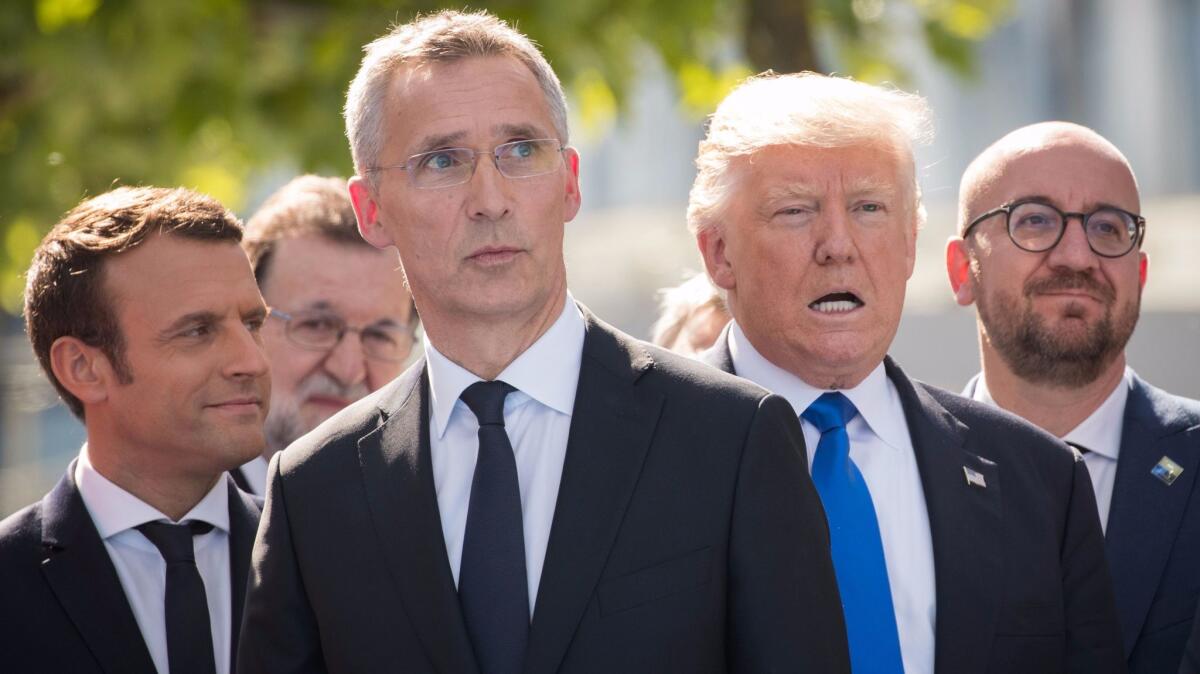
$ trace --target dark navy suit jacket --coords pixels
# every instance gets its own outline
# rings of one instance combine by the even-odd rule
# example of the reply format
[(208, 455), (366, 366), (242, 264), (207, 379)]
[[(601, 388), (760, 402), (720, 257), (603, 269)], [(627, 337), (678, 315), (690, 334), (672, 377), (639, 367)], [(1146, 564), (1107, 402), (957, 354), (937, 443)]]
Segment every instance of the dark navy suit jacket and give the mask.
[[(807, 472), (801, 430), (789, 404), (752, 384), (624, 336), (589, 315), (561, 482), (530, 631), (524, 673), (596, 673), (849, 672), (848, 651), (823, 509)], [(242, 674), (384, 672), (473, 674), (479, 671), (464, 623), (444, 543), (431, 467), (428, 385), (423, 361), (392, 382), (341, 412), (271, 459), (264, 521), (254, 550), (239, 662)]]
[[(1200, 470), (1200, 402), (1176, 396), (1151, 386), (1135, 375), (1125, 408), (1122, 436), (1105, 541), (1129, 669), (1133, 674), (1156, 674), (1176, 671), (1190, 633), (1200, 591), (1200, 483), (1196, 478)], [(1185, 469), (1170, 486), (1150, 472), (1165, 455)], [(979, 376), (970, 381), (963, 395), (973, 396)]]
[[(935, 674), (1032, 673), (1067, 672), (1094, 674), (1124, 671), (1119, 629), (1092, 487), (1084, 465), (1066, 445), (1018, 417), (908, 378), (889, 357), (884, 367), (900, 396), (920, 473), (932, 535), (936, 585)], [(702, 359), (721, 369), (734, 372), (726, 330)], [(969, 484), (964, 468), (983, 474), (986, 487)]]
[[(0, 521), (0, 671), (15, 674), (59, 672), (78, 674), (156, 674), (156, 670), (114, 566), (84, 504), (74, 480), (74, 460), (64, 476), (42, 500)], [(260, 511), (259, 504), (226, 477), (229, 488), (232, 641), (231, 655), (235, 655), (250, 557)]]

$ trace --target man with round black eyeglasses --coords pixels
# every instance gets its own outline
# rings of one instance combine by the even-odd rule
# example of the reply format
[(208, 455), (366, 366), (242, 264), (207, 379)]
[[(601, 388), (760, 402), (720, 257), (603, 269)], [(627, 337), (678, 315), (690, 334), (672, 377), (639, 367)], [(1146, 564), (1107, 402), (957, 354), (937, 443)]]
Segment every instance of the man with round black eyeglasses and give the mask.
[(960, 235), (949, 240), (946, 258), (950, 283), (959, 305), (977, 305), (982, 372), (970, 381), (963, 395), (1004, 408), (1058, 436), (1078, 450), (1090, 473), (1104, 535), (1130, 672), (1175, 672), (1191, 627), (1200, 576), (1200, 530), (1186, 523), (1200, 521), (1200, 498), (1193, 497), (1200, 464), (1200, 402), (1174, 396), (1147, 384), (1127, 366), (1124, 349), (1136, 325), (1149, 262), (1141, 247), (1146, 227), (1133, 170), (1119, 150), (1095, 131), (1073, 124), (1051, 121), (1018, 129), (993, 144), (969, 165), (960, 188)]

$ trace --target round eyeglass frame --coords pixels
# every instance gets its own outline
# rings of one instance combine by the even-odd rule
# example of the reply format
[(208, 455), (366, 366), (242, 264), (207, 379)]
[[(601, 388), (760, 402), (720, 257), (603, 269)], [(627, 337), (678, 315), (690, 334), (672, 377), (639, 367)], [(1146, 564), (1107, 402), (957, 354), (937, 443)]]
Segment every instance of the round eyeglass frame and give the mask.
[[(1005, 214), (1005, 230), (1014, 245), (1027, 252), (1037, 253), (1049, 251), (1057, 246), (1065, 233), (1070, 218), (1078, 216), (1090, 250), (1098, 256), (1111, 259), (1119, 258), (1140, 247), (1144, 240), (1146, 221), (1143, 216), (1112, 206), (1106, 206), (1096, 209), (1089, 213), (1073, 212), (1065, 212), (1050, 204), (1038, 199), (1021, 199), (1003, 205), (988, 211), (973, 219), (962, 232), (962, 238), (966, 239), (977, 225), (985, 220), (1001, 213)], [(1051, 209), (1061, 216), (1062, 225), (1052, 243), (1043, 248), (1029, 248), (1018, 242), (1012, 231), (1011, 220), (1012, 211), (1025, 204), (1035, 204)], [(1130, 217), (1135, 225), (1135, 231), (1131, 237), (1129, 247), (1121, 253), (1112, 254), (1098, 251), (1087, 233), (1087, 222), (1093, 215), (1103, 211), (1115, 211)]]

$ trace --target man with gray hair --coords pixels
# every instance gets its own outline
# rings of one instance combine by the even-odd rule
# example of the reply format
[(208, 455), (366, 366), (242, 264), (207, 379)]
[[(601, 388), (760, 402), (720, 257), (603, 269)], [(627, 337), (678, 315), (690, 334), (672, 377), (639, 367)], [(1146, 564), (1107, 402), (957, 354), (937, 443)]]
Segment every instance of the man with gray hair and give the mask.
[(929, 136), (928, 111), (922, 98), (895, 90), (810, 73), (756, 76), (739, 86), (718, 106), (700, 150), (688, 218), (711, 279), (726, 291), (733, 322), (704, 359), (786, 397), (801, 420), (814, 481), (826, 510), (854, 671), (959, 674), (977, 672), (1118, 672), (1123, 666), (1111, 588), (1093, 496), (1085, 468), (1061, 442), (1013, 416), (910, 379), (886, 354), (899, 325), (907, 282), (915, 264), (915, 240), (923, 218), (912, 147)]
[(946, 259), (950, 283), (958, 304), (977, 307), (982, 373), (971, 380), (963, 394), (1017, 414), (1079, 449), (1094, 486), (1130, 672), (1141, 673), (1174, 672), (1179, 666), (1195, 609), (1200, 578), (1200, 528), (1188, 524), (1200, 521), (1200, 402), (1173, 395), (1144, 382), (1126, 363), (1124, 350), (1137, 322), (1150, 260), (1141, 248), (1146, 226), (1133, 170), (1119, 149), (1092, 129), (1066, 122), (1045, 122), (1016, 129), (985, 149), (969, 166), (961, 180), (959, 234), (949, 240)]
[(239, 486), (259, 496), (265, 495), (267, 461), (277, 452), (343, 408), (392, 380), (401, 372), (413, 346), (417, 317), (393, 252), (372, 247), (360, 237), (345, 179), (307, 175), (295, 178), (271, 195), (249, 220), (242, 244), (250, 259), (260, 291), (271, 310), (262, 332), (270, 363), (272, 386), (271, 404), (265, 427), (266, 445), (261, 455), (232, 473)]
[(239, 663), (241, 674), (303, 671), (514, 674), (564, 672), (847, 672), (848, 658), (826, 523), (803, 459), (800, 429), (786, 402), (758, 387), (623, 335), (574, 302), (568, 289), (562, 246), (565, 225), (579, 210), (578, 152), (568, 145), (564, 97), (555, 74), (530, 40), (489, 14), (442, 12), (405, 24), (371, 44), (348, 95), (346, 117), (357, 173), (349, 182), (361, 234), (376, 247), (394, 246), (425, 328), (424, 358), (390, 384), (348, 408), (271, 459), (263, 526), (256, 544)]

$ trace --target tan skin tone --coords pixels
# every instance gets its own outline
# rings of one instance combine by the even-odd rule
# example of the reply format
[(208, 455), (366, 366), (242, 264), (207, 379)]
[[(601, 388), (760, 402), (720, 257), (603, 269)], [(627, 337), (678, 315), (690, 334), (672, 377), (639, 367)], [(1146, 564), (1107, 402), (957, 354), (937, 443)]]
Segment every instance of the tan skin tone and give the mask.
[(55, 377), (84, 404), (89, 460), (100, 474), (176, 521), (188, 513), (228, 471), (260, 454), (264, 443), (262, 428), (270, 393), (267, 361), (259, 332), (267, 312), (244, 254), (236, 243), (195, 241), (167, 235), (152, 235), (138, 247), (105, 261), (104, 290), (112, 301), (125, 342), (125, 356), (133, 382), (121, 383), (108, 357), (74, 337), (61, 337), (51, 346), (50, 359)]
[[(551, 174), (515, 180), (503, 177), (487, 155), (480, 156), (473, 178), (465, 185), (425, 191), (412, 187), (404, 170), (382, 171), (377, 191), (361, 176), (350, 179), (350, 189), (363, 238), (377, 247), (395, 246), (429, 340), (444, 356), (485, 380), (493, 379), (552, 325), (563, 309), (567, 287), (562, 251), (564, 223), (573, 219), (579, 209), (578, 154), (568, 147), (562, 167)], [(379, 165), (401, 164), (414, 154), (449, 147), (466, 147), (485, 152), (513, 140), (556, 137), (549, 109), (532, 73), (515, 58), (479, 56), (451, 63), (399, 68), (393, 77)]]
[[(351, 327), (382, 325), (410, 327), (413, 317), (412, 307), (394, 251), (338, 242), (319, 235), (305, 235), (278, 241), (261, 288), (264, 298), (271, 307), (289, 313), (318, 310), (338, 315)], [(293, 400), (301, 383), (318, 373), (323, 373), (348, 391), (370, 392), (376, 390), (399, 374), (405, 361), (385, 361), (365, 357), (358, 334), (348, 332), (336, 346), (326, 351), (307, 349), (292, 342), (285, 334), (286, 322), (271, 317), (263, 328), (263, 337), (271, 365), (273, 401), (294, 401), (306, 430), (310, 430), (353, 401), (342, 397), (323, 395), (310, 396), (303, 400)], [(282, 405), (273, 402), (272, 409), (283, 409)]]
[[(907, 279), (911, 276), (915, 259), (916, 223), (911, 164), (889, 147), (860, 146), (826, 149), (789, 146), (765, 148), (732, 169), (741, 172), (740, 182), (719, 227), (699, 233), (697, 241), (711, 279), (726, 292), (730, 311), (754, 347), (771, 362), (818, 388), (841, 389), (856, 387), (882, 361), (898, 327)], [(855, 309), (839, 313), (821, 313), (812, 304), (832, 293), (851, 293), (861, 301)]]
[[(1052, 292), (1021, 298), (1021, 286), (1028, 280), (1047, 276), (1059, 269), (1085, 273), (1115, 291), (1117, 305), (1137, 300), (1146, 282), (1148, 265), (1147, 254), (1137, 249), (1120, 258), (1102, 258), (1091, 251), (1077, 217), (1070, 219), (1059, 244), (1048, 252), (1031, 253), (1018, 249), (1007, 236), (1002, 215), (978, 224), (968, 241), (952, 236), (945, 251), (948, 276), (957, 303), (966, 307), (982, 296), (1005, 292), (1018, 297), (1060, 335), (1074, 335), (1101, 317), (1106, 308), (1104, 301), (1085, 290)], [(1107, 142), (1080, 126), (1052, 122), (1022, 129), (998, 143), (973, 163), (962, 182), (964, 223), (1004, 203), (1037, 195), (1063, 211), (1088, 213), (1104, 203), (1138, 214), (1140, 205), (1135, 181), (1124, 158)], [(1073, 430), (1105, 401), (1122, 377), (1127, 363), (1123, 352), (1118, 354), (1095, 381), (1081, 386), (1059, 386), (1026, 381), (1017, 376), (989, 339), (988, 326), (980, 321), (981, 364), (990, 394), (998, 405), (1061, 437)], [(984, 270), (982, 280), (972, 270), (973, 264)]]

